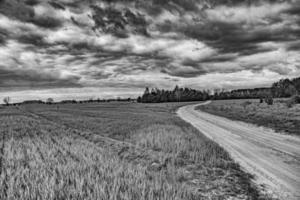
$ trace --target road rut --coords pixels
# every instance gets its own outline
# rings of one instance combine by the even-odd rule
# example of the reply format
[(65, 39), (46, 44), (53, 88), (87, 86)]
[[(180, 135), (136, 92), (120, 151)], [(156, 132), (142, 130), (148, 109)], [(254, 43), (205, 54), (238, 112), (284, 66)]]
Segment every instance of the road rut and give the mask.
[(233, 121), (226, 118), (213, 115), (195, 109), (197, 106), (209, 103), (211, 102), (204, 102), (206, 103), (185, 106), (178, 109), (177, 113), (181, 118), (190, 123), (205, 135), (219, 144), (228, 151), (234, 160), (236, 161), (248, 172), (255, 175), (255, 182), (260, 185), (263, 184), (265, 191), (281, 199), (300, 199), (300, 138), (296, 136), (286, 135), (274, 132), (273, 130), (249, 124), (243, 122)]

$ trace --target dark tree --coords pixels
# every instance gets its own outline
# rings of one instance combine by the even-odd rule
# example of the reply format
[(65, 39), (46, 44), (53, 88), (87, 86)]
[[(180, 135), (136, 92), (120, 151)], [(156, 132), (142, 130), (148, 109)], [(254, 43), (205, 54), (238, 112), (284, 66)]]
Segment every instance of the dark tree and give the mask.
[(149, 89), (150, 88), (146, 88), (144, 93), (141, 98), (140, 96), (137, 100), (138, 102), (149, 103), (170, 102), (194, 101), (200, 101), (209, 99), (209, 93), (205, 91), (201, 91), (188, 88), (181, 88), (177, 86), (172, 90), (161, 90), (157, 88), (155, 88), (151, 89), (151, 93)]
[(269, 105), (273, 105), (273, 100), (272, 96), (268, 96), (265, 98), (265, 102)]
[(286, 79), (281, 79), (280, 81), (273, 84), (271, 89), (273, 97), (290, 97), (296, 94), (297, 94), (297, 88), (299, 83), (295, 79), (291, 81), (292, 80)]
[(54, 102), (53, 98), (48, 98), (46, 101), (47, 104), (52, 104)]
[(9, 105), (11, 100), (10, 97), (5, 97), (3, 100), (4, 103), (8, 106)]

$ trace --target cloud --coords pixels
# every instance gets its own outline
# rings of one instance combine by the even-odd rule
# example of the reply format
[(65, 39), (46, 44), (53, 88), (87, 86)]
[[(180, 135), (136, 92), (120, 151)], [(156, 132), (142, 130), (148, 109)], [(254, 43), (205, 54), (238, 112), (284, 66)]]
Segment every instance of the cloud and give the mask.
[(30, 6), (34, 6), (39, 4), (40, 2), (40, 0), (25, 0), (25, 4)]
[(54, 88), (59, 86), (60, 87), (80, 87), (80, 84), (78, 82), (78, 77), (72, 76), (61, 78), (58, 77), (56, 73), (51, 74), (47, 73), (41, 73), (37, 71), (31, 70), (13, 70), (1, 69), (0, 67), (0, 90), (7, 89), (16, 88), (20, 89), (33, 88), (37, 89), (38, 88)]
[(51, 88), (61, 91), (67, 87), (77, 92), (83, 87), (116, 88), (127, 88), (133, 91), (142, 90), (146, 86), (173, 88), (175, 84), (199, 88), (206, 87), (251, 87), (264, 86), (281, 77), (292, 77), (300, 75), (299, 44), (300, 38), (299, 3), (293, 0), (285, 1), (277, 0), (273, 1), (261, 0), (250, 1), (232, 0), (208, 1), (186, 0), (147, 0), (142, 1), (130, 0), (101, 1), (93, 0), (86, 1), (74, 0), (49, 1), (39, 0), (19, 1), (15, 0), (1, 0), (0, 5), (0, 61), (1, 91), (16, 90), (35, 88), (41, 90)]
[(58, 9), (65, 10), (65, 7), (59, 3), (52, 1), (50, 2), (48, 2), (53, 8)]
[(288, 3), (282, 2), (284, 3), (269, 3), (265, 2), (267, 3), (248, 5), (244, 4), (236, 6), (232, 6), (222, 5), (209, 9), (208, 8), (205, 12), (209, 20), (214, 21), (220, 21), (237, 24), (244, 23), (250, 24), (249, 23), (261, 24), (268, 23), (269, 18), (272, 18), (279, 15), (283, 11), (287, 12), (291, 7), (292, 6)]
[(300, 49), (300, 40), (296, 41), (294, 41), (290, 43), (287, 44), (287, 49), (293, 51), (299, 51)]
[(31, 20), (28, 21), (34, 24), (43, 28), (45, 28), (54, 29), (62, 26), (62, 22), (59, 20), (55, 18), (51, 17), (37, 17)]
[(18, 41), (19, 42), (25, 44), (33, 45), (39, 47), (41, 47), (48, 44), (45, 41), (43, 36), (38, 34), (27, 34), (29, 33), (20, 35), (16, 38)]
[(92, 28), (95, 30), (101, 31), (106, 33), (110, 33), (118, 37), (124, 38), (128, 37), (129, 32), (133, 32), (147, 36), (148, 36), (147, 28), (147, 23), (144, 17), (139, 12), (135, 13), (131, 11), (128, 9), (121, 10), (121, 11), (112, 7), (106, 8), (102, 8), (98, 6), (91, 6), (91, 7), (93, 11), (92, 18), (94, 20), (95, 24), (96, 25)]
[(5, 32), (6, 31), (1, 31), (0, 29), (0, 45), (4, 45), (6, 43), (6, 39), (7, 35)]
[[(204, 42), (218, 49), (223, 53), (236, 52), (247, 54), (250, 54), (264, 50), (259, 47), (259, 43), (263, 42), (272, 41), (284, 42), (293, 40), (299, 37), (300, 30), (294, 17), (289, 15), (285, 15), (286, 12), (294, 6), (287, 3), (277, 3), (273, 4), (267, 3), (251, 6), (241, 5), (230, 7), (226, 5), (222, 5), (205, 10), (202, 16), (196, 17), (185, 18), (183, 21), (178, 20), (170, 21), (170, 20), (158, 25), (159, 31), (170, 32), (178, 32), (178, 31), (187, 36)], [(180, 18), (177, 13), (177, 18)]]
[(160, 71), (163, 73), (165, 73), (172, 76), (179, 77), (188, 78), (192, 77), (196, 77), (200, 75), (202, 75), (208, 73), (203, 69), (201, 68), (197, 69), (193, 67), (190, 66), (180, 67), (173, 65), (171, 65), (169, 70), (165, 68)]
[(218, 73), (225, 73), (223, 74), (230, 73), (234, 73), (243, 70), (243, 67), (233, 62), (227, 61), (229, 62), (208, 62), (196, 63), (192, 61), (187, 61), (189, 62), (179, 63), (174, 62), (161, 70), (162, 73), (165, 73), (172, 76), (185, 78), (200, 77), (204, 75)]
[(0, 12), (10, 18), (19, 20), (23, 22), (24, 22), (34, 17), (34, 13), (33, 9), (25, 4), (23, 3), (25, 2), (14, 0), (4, 0), (0, 1)]

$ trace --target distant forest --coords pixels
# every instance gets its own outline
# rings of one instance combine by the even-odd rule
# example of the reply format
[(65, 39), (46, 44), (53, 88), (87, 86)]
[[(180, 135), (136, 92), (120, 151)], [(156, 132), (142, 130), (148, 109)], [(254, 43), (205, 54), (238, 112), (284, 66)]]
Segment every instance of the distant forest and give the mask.
[(144, 94), (136, 99), (128, 98), (104, 99), (93, 99), (77, 101), (75, 100), (65, 100), (58, 102), (54, 102), (53, 98), (49, 98), (45, 101), (37, 100), (33, 100), (25, 101), (21, 103), (10, 103), (11, 100), (10, 97), (6, 97), (3, 99), (4, 105), (10, 105), (14, 106), (26, 104), (67, 104), (71, 103), (73, 104), (109, 102), (117, 101), (118, 102), (132, 102), (149, 103), (172, 102), (202, 101), (209, 100), (236, 99), (254, 99), (258, 98), (263, 99), (270, 98), (284, 98), (290, 97), (296, 95), (300, 95), (300, 77), (293, 79), (283, 79), (277, 82), (273, 83), (271, 87), (267, 88), (241, 89), (236, 90), (228, 91), (222, 89), (208, 90), (197, 90), (189, 88), (182, 88), (177, 86), (172, 90), (167, 90), (155, 88), (150, 89), (147, 87), (144, 92)]
[(206, 90), (197, 90), (189, 88), (182, 88), (177, 86), (172, 90), (167, 90), (155, 88), (150, 89), (147, 87), (144, 92), (144, 94), (137, 99), (138, 102), (147, 103), (173, 102), (196, 101), (214, 100), (231, 99), (244, 99), (263, 98), (270, 97), (277, 98), (290, 97), (294, 95), (300, 94), (300, 77), (293, 79), (281, 79), (280, 81), (273, 83), (271, 87), (267, 88), (241, 89), (229, 91), (221, 90), (216, 90), (212, 91)]
[(127, 98), (120, 98), (102, 99), (98, 99), (80, 100), (79, 101), (73, 100), (63, 100), (58, 102), (54, 102), (54, 99), (50, 98), (49, 97), (46, 101), (38, 100), (27, 100), (20, 103), (14, 103), (10, 104), (10, 99), (11, 98), (7, 97), (2, 101), (4, 102), (6, 106), (12, 105), (13, 106), (23, 105), (30, 104), (77, 104), (94, 103), (113, 102), (135, 102), (136, 100), (137, 99)]

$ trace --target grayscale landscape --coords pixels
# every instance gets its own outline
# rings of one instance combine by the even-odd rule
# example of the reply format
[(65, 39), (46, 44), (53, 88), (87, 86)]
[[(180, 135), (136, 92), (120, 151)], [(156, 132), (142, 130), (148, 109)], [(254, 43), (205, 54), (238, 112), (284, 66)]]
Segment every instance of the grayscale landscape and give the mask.
[(0, 0), (0, 200), (300, 200), (300, 2), (295, 0), (46, 0)]

